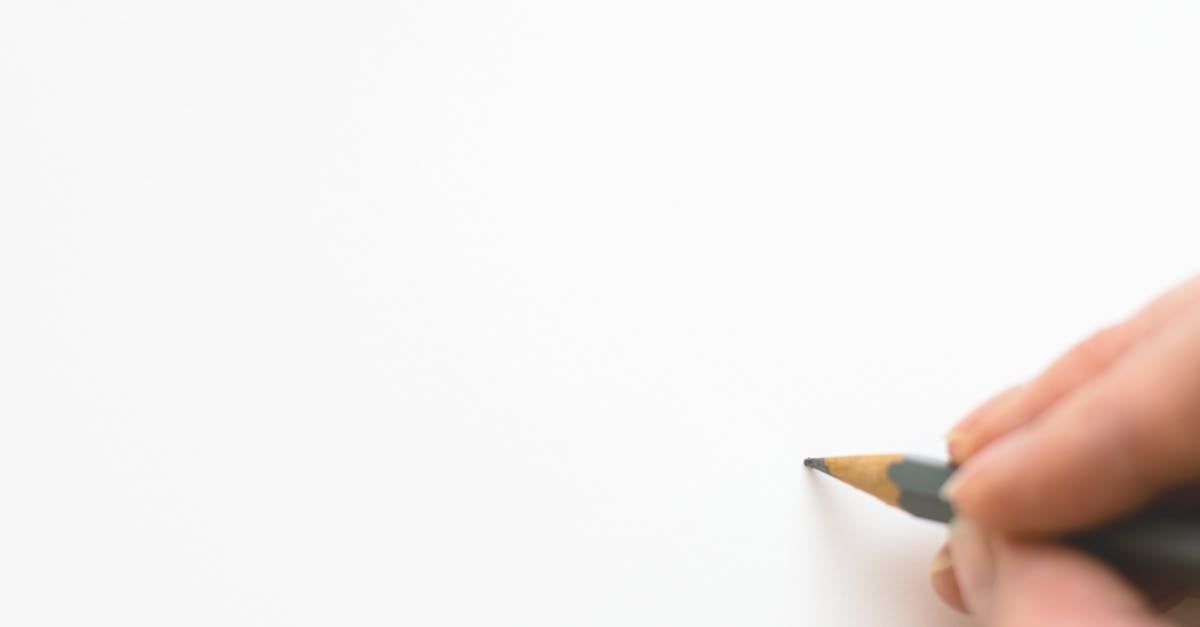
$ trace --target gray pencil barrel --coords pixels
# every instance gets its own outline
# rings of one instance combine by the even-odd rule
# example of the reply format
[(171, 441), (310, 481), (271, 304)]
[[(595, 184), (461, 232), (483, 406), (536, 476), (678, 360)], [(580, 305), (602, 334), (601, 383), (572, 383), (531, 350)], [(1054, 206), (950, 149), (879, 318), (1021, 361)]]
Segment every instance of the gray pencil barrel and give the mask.
[[(1161, 577), (1186, 583), (1200, 584), (1200, 520), (1153, 512), (1145, 512), (1072, 538), (1072, 543), (1126, 573)], [(947, 522), (953, 517), (952, 509), (939, 495), (941, 487), (955, 469), (944, 462), (907, 455), (903, 460), (888, 467), (887, 474), (900, 490), (898, 505), (910, 513), (926, 519)]]
[(1128, 573), (1145, 573), (1190, 583), (1200, 582), (1200, 522), (1162, 514), (1143, 514), (1074, 538), (1074, 543)]

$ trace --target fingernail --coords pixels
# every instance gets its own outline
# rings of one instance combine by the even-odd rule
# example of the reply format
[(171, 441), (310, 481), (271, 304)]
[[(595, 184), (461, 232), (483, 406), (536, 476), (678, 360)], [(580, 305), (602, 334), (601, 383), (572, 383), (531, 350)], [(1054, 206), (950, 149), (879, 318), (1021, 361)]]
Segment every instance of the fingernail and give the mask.
[(948, 452), (952, 461), (961, 461), (962, 457), (963, 447), (965, 437), (961, 429), (954, 429), (947, 434), (945, 438)]
[(948, 478), (943, 484), (939, 490), (939, 497), (948, 503), (953, 503), (955, 493), (957, 493), (961, 483), (962, 471), (957, 471)]
[(986, 535), (973, 523), (961, 517), (957, 517), (951, 522), (949, 536), (950, 553), (957, 581), (967, 607), (976, 615), (985, 615), (990, 608), (994, 578), (994, 562)]
[(928, 575), (931, 577), (944, 570), (951, 568), (952, 561), (949, 550), (947, 546), (942, 546), (938, 552), (934, 556), (928, 566)]
[(1030, 433), (1029, 428), (1021, 428), (983, 449), (968, 461), (948, 479), (939, 490), (939, 496), (948, 503), (955, 504), (962, 494), (970, 491), (970, 486), (977, 481), (980, 476), (990, 473), (993, 469), (1007, 465), (1024, 463), (1025, 449), (1028, 444)]

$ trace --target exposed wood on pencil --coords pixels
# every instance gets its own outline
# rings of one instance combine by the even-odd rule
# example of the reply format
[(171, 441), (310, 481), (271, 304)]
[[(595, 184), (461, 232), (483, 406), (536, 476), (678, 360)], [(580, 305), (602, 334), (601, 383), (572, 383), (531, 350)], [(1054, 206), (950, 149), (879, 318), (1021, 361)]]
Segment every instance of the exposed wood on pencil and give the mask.
[(805, 466), (821, 471), (874, 496), (892, 506), (899, 506), (900, 489), (889, 478), (887, 474), (888, 467), (904, 459), (903, 455), (893, 454), (880, 455), (810, 458), (805, 460)]

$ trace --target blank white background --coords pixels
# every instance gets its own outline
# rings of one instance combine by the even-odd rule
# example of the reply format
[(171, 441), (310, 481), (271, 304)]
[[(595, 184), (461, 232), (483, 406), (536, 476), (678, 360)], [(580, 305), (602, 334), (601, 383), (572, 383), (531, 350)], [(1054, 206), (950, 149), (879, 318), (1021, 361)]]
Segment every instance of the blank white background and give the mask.
[(1035, 371), (1090, 328), (1116, 319), (1195, 269), (1200, 193), (1200, 8), (1193, 2), (846, 0), (515, 0), (59, 2), (7, 0), (0, 5), (0, 623), (14, 625), (518, 625), (962, 625), (925, 587), (925, 565), (944, 532), (804, 472), (804, 455), (895, 451), (940, 454), (943, 430), (981, 398)]

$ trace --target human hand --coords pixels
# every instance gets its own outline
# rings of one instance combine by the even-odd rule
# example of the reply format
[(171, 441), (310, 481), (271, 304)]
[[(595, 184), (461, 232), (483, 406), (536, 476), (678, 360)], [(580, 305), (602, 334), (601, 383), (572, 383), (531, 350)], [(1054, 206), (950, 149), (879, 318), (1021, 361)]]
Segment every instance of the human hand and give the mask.
[(1186, 592), (1163, 582), (1141, 581), (1135, 586), (1100, 561), (1049, 538), (1090, 527), (1164, 500), (1180, 505), (1196, 503), (1200, 489), (1200, 280), (1199, 276), (1161, 296), (1130, 319), (1096, 333), (1061, 357), (1033, 381), (1001, 393), (959, 422), (947, 437), (951, 459), (961, 467), (944, 488), (959, 518), (951, 525), (950, 539), (931, 565), (931, 583), (941, 598), (954, 607), (975, 614), (989, 625), (1165, 625), (1153, 610)]

